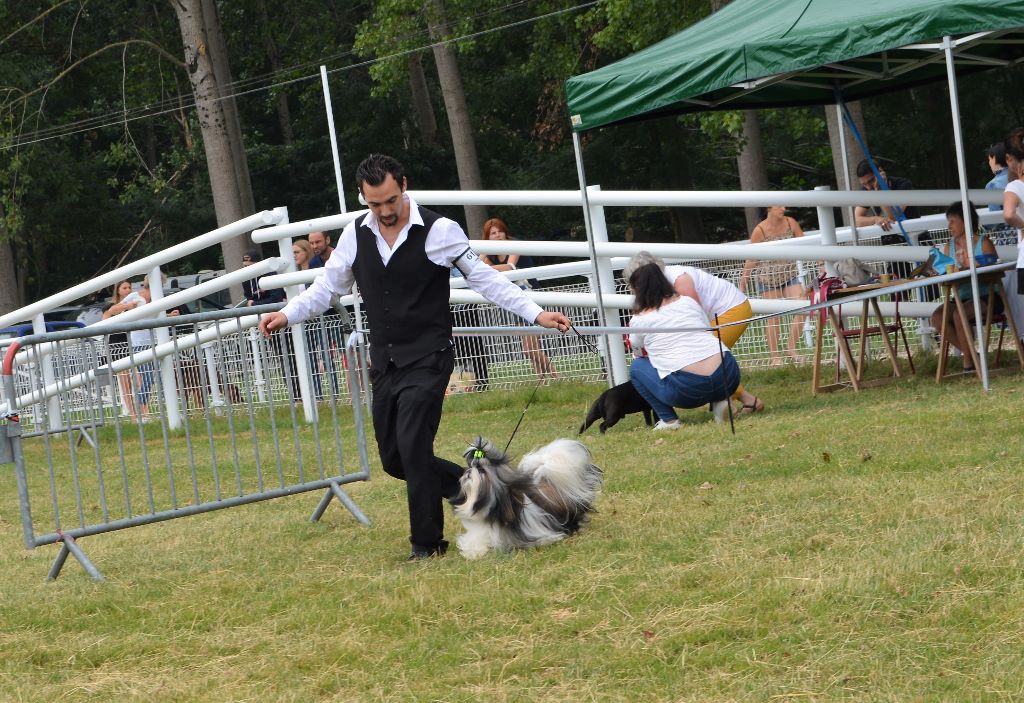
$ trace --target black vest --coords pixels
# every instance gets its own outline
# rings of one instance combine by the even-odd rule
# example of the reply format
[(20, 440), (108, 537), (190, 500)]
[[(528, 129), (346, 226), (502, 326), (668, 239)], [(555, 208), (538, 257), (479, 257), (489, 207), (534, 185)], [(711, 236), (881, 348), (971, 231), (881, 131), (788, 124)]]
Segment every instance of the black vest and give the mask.
[(357, 252), (352, 269), (363, 299), (369, 327), (371, 364), (382, 371), (391, 360), (398, 367), (404, 367), (428, 355), (452, 347), (452, 320), (449, 306), (450, 272), (448, 267), (435, 264), (426, 257), (425, 244), (429, 231), (440, 215), (419, 207), (424, 225), (411, 225), (405, 242), (394, 251), (387, 266), (383, 264), (376, 243), (376, 235), (364, 224), (366, 215), (356, 221)]

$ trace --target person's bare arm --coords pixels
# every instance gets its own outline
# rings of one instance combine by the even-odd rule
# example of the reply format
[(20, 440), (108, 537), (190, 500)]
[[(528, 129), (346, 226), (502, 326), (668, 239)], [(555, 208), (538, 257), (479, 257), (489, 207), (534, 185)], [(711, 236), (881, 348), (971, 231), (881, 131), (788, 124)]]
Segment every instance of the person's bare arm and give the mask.
[(887, 207), (882, 209), (890, 216), (879, 216), (873, 215), (869, 209), (865, 207), (859, 206), (855, 208), (855, 222), (858, 227), (879, 226), (885, 231), (891, 230), (893, 218), (891, 216), (891, 212)]
[(481, 260), (482, 260), (497, 271), (505, 271), (516, 270), (520, 256), (521, 255), (515, 254), (508, 256), (505, 263), (495, 263), (488, 257), (482, 255)]
[(1015, 192), (1008, 190), (1004, 192), (1003, 209), (1003, 213), (1004, 221), (1009, 225), (1019, 229), (1024, 228), (1024, 220), (1018, 215), (1017, 211), (1020, 204), (1020, 199)]
[(986, 236), (982, 236), (982, 253), (986, 255), (997, 255), (997, 251), (992, 241)]
[(673, 287), (675, 291), (678, 295), (692, 298), (703, 308), (702, 302), (695, 288), (692, 277), (685, 273), (676, 278)]

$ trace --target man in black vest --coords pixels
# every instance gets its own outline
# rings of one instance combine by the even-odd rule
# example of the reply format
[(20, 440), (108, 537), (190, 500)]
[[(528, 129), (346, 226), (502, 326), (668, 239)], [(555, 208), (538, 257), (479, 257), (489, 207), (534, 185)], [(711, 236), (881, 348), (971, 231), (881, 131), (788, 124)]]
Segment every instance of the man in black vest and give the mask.
[(457, 223), (418, 206), (407, 194), (403, 166), (391, 157), (372, 154), (357, 167), (356, 182), (371, 212), (346, 226), (320, 278), (279, 312), (266, 315), (259, 325), (265, 335), (327, 310), (332, 296), (347, 293), (355, 281), (359, 284), (370, 328), (371, 381), (373, 386), (373, 423), (384, 472), (406, 481), (410, 521), (411, 561), (443, 554), (448, 545), (443, 536), (443, 499), (456, 495), (462, 466), (433, 455), (433, 444), (440, 420), (445, 390), (454, 367), (449, 290), (450, 267), (458, 267), (470, 287), (494, 303), (540, 326), (567, 331), (571, 321), (559, 312), (544, 311), (511, 282), (480, 260), (470, 247), (466, 235)]

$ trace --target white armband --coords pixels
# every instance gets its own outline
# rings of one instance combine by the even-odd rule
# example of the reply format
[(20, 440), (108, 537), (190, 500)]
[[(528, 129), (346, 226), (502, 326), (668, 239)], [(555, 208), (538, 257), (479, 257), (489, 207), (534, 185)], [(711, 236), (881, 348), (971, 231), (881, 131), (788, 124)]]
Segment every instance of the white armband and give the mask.
[(468, 278), (480, 257), (468, 246), (461, 254), (454, 259), (452, 263), (464, 276)]

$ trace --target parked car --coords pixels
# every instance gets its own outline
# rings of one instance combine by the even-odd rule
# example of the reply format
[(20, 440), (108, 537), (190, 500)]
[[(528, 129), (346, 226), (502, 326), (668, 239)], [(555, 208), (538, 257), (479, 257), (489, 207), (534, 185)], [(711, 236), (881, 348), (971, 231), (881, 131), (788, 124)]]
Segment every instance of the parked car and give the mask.
[[(169, 277), (164, 291), (165, 295), (170, 295), (214, 279), (225, 274), (224, 270), (208, 270), (193, 274)], [(194, 313), (226, 309), (232, 307), (229, 290), (224, 289), (209, 296), (202, 297), (187, 304), (190, 312)]]
[[(3, 340), (27, 336), (35, 333), (31, 322), (22, 324), (0, 328), (0, 340)], [(59, 320), (49, 321), (46, 321), (46, 332), (52, 332), (85, 327), (86, 325), (81, 322), (72, 320)]]
[(107, 303), (97, 303), (93, 302), (88, 304), (70, 305), (62, 306), (45, 313), (44, 317), (48, 323), (52, 321), (75, 321), (87, 326), (102, 319), (102, 314)]

